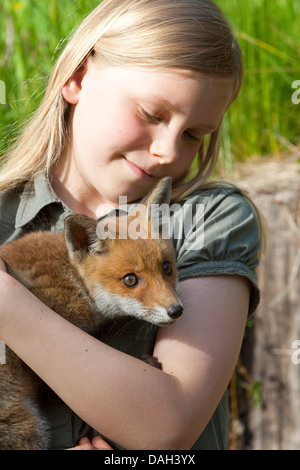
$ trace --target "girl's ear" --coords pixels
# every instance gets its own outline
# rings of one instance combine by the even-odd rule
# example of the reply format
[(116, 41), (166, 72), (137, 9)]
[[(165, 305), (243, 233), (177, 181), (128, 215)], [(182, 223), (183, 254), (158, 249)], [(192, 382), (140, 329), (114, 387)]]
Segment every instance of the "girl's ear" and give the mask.
[(62, 89), (62, 94), (66, 101), (70, 103), (71, 104), (76, 104), (78, 103), (82, 85), (82, 80), (87, 71), (86, 62), (79, 67), (79, 68), (70, 78), (65, 84)]

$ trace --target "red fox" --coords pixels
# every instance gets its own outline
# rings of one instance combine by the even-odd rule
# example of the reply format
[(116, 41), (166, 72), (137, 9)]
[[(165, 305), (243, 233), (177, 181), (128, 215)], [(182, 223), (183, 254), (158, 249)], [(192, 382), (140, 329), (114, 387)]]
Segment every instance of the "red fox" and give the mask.
[[(124, 234), (124, 223), (128, 227), (134, 220), (135, 215), (118, 216), (116, 226), (116, 237), (107, 236), (99, 239), (99, 222), (82, 215), (70, 215), (65, 220), (64, 233), (40, 232), (30, 233), (15, 241), (3, 245), (0, 249), (0, 256), (5, 262), (9, 273), (23, 284), (34, 294), (52, 309), (72, 323), (91, 334), (107, 319), (123, 316), (132, 316), (161, 326), (171, 324), (182, 315), (183, 308), (176, 291), (177, 276), (175, 255), (171, 239), (119, 237), (120, 229)], [(40, 379), (7, 347), (6, 363), (0, 366), (0, 450), (41, 450), (47, 448), (48, 438), (47, 424), (40, 412), (36, 400)], [(170, 202), (171, 178), (163, 178), (143, 201), (146, 210), (139, 230), (148, 230), (150, 222), (152, 205)], [(100, 232), (105, 230), (100, 221)]]

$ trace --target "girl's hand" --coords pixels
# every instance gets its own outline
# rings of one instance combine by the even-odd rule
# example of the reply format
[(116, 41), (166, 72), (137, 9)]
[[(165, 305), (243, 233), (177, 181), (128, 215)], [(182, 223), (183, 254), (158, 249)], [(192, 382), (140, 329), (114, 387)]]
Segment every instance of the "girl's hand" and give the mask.
[(93, 438), (92, 442), (86, 437), (85, 437), (81, 439), (80, 438), (79, 445), (73, 448), (67, 449), (68, 450), (113, 450), (113, 449), (102, 437), (98, 436), (97, 436)]

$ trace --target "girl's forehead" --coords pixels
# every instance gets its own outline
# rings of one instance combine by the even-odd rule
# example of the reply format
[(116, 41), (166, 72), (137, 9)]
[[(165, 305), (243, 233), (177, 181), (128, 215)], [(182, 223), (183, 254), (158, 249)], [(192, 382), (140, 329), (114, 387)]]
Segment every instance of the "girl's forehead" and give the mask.
[[(173, 88), (177, 89), (177, 92), (189, 88), (193, 88), (200, 91), (203, 89), (209, 90), (219, 88), (231, 92), (234, 86), (234, 79), (229, 76), (221, 76), (217, 74), (206, 74), (195, 71), (177, 68), (157, 67), (128, 66), (113, 66), (102, 64), (89, 64), (88, 69), (92, 68), (101, 82), (101, 77), (117, 82), (125, 88), (129, 89), (133, 87), (136, 91), (149, 89), (154, 91), (157, 88), (172, 93)], [(161, 99), (160, 92), (157, 97)], [(166, 101), (166, 105), (171, 104)]]
[(144, 94), (145, 97), (150, 96), (153, 102), (156, 102), (166, 109), (172, 108), (176, 110), (176, 107), (189, 102), (194, 102), (197, 107), (197, 102), (212, 101), (221, 101), (229, 104), (231, 100), (234, 87), (234, 80), (230, 77), (217, 77), (200, 74), (189, 71), (173, 69), (169, 70), (168, 69), (150, 70), (138, 70), (131, 75), (131, 87), (134, 92)]

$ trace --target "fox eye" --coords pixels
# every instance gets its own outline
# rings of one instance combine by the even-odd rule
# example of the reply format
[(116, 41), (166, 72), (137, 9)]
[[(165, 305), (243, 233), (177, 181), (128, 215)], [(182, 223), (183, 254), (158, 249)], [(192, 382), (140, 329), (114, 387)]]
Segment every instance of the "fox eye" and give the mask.
[(138, 277), (134, 274), (132, 273), (128, 273), (130, 274), (125, 275), (122, 279), (123, 284), (128, 287), (135, 287), (138, 283)]
[(167, 262), (166, 261), (163, 265), (163, 270), (165, 274), (169, 276), (172, 275), (173, 271), (173, 269), (171, 263)]

